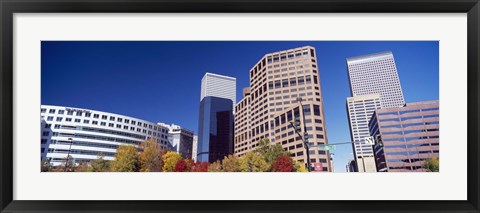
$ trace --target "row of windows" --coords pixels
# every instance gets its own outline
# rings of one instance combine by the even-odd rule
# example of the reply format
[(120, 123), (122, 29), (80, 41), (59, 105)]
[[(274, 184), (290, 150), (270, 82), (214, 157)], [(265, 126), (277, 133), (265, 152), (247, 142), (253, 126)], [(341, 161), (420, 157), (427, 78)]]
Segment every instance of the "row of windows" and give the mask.
[[(107, 120), (119, 122), (122, 122), (126, 124), (136, 125), (140, 126), (147, 127), (154, 130), (161, 129), (164, 131), (166, 130), (164, 129), (151, 124), (143, 123), (139, 121), (136, 121), (113, 116), (101, 115), (101, 119), (103, 120)], [(67, 115), (74, 115), (74, 112), (76, 116), (83, 116), (88, 118), (92, 117), (92, 113), (87, 111), (80, 111), (76, 110), (76, 111), (72, 110), (67, 110), (66, 116)], [(50, 109), (48, 110), (49, 114), (55, 114), (57, 111), (57, 114), (61, 115), (65, 115), (65, 110), (62, 110)], [(100, 114), (93, 113), (93, 118), (98, 119), (100, 119)], [(41, 108), (41, 113), (46, 113), (47, 109), (45, 108)], [(49, 119), (53, 120), (53, 116), (48, 116), (47, 119)]]
[[(297, 77), (296, 78), (285, 79), (273, 81), (268, 82), (268, 86), (269, 90), (283, 88), (291, 86), (304, 85), (305, 83), (307, 84), (311, 84), (312, 77), (309, 75), (305, 76)], [(315, 74), (313, 78), (314, 84), (318, 84), (318, 80)]]

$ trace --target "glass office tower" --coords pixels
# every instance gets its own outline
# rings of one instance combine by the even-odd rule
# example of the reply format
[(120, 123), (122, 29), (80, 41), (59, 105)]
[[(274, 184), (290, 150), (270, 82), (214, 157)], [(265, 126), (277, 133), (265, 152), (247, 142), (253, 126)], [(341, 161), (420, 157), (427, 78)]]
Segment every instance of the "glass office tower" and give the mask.
[(214, 162), (222, 159), (232, 153), (233, 153), (233, 123), (234, 119), (233, 114), (233, 103), (230, 99), (208, 96), (203, 98), (200, 104), (199, 121), (198, 146), (197, 147), (197, 161), (204, 162)]

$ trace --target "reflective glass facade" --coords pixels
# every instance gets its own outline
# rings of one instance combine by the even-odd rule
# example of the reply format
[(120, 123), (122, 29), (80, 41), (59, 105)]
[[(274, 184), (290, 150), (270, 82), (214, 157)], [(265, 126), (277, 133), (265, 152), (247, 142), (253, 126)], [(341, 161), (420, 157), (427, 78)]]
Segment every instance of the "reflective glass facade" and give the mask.
[(234, 121), (233, 114), (233, 102), (229, 99), (208, 96), (203, 98), (200, 104), (199, 121), (199, 128), (197, 153), (197, 161), (204, 162), (214, 162), (217, 160), (222, 160), (226, 156), (233, 153), (233, 125)]

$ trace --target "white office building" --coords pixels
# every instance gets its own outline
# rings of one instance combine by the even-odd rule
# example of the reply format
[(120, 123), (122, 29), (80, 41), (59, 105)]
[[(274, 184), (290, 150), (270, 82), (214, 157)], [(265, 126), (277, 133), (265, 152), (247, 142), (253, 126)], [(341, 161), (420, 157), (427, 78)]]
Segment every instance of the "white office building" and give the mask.
[(234, 107), (236, 104), (236, 78), (210, 73), (207, 72), (202, 79), (201, 84), (201, 96), (200, 101), (202, 101), (204, 97), (210, 96), (215, 97), (228, 99), (232, 100)]
[(181, 126), (173, 124), (169, 125), (164, 123), (158, 123), (158, 125), (168, 128), (168, 138), (169, 142), (171, 145), (171, 149), (176, 152), (181, 154), (183, 158), (187, 159), (191, 159), (192, 158), (193, 150), (194, 132), (190, 130), (181, 127)]
[(168, 128), (154, 123), (132, 117), (88, 109), (84, 109), (61, 106), (41, 105), (41, 156), (42, 160), (46, 158), (50, 159), (53, 165), (59, 165), (64, 163), (69, 152), (75, 162), (88, 161), (97, 159), (100, 154), (104, 155), (104, 159), (109, 160), (113, 160), (118, 146), (123, 145), (130, 145), (137, 146), (142, 142), (151, 139), (155, 139), (160, 145), (162, 149), (167, 149), (171, 146), (168, 141)]
[(370, 136), (368, 123), (373, 113), (376, 109), (384, 108), (401, 107), (405, 105), (405, 102), (396, 67), (394, 58), (392, 52), (387, 51), (378, 53), (348, 58), (346, 59), (347, 63), (349, 80), (350, 81), (351, 97), (347, 98), (347, 110), (350, 126), (351, 136), (353, 143), (353, 151), (357, 165), (358, 172), (376, 172), (376, 167), (373, 150), (373, 147), (364, 143), (364, 139)]
[(403, 94), (393, 55), (392, 52), (382, 52), (380, 53), (372, 54), (349, 58), (346, 59), (347, 61), (351, 92), (351, 96), (374, 94), (380, 94), (382, 104), (382, 108), (401, 107), (405, 105)]
[(375, 162), (373, 149), (372, 145), (365, 144), (364, 139), (365, 138), (370, 136), (369, 131), (368, 123), (371, 117), (375, 110), (381, 108), (381, 100), (379, 94), (373, 94), (369, 95), (363, 95), (352, 97), (347, 98), (347, 112), (350, 124), (350, 129), (351, 139), (354, 143), (353, 142), (354, 156), (357, 163), (357, 167), (359, 172), (376, 172), (376, 166)]

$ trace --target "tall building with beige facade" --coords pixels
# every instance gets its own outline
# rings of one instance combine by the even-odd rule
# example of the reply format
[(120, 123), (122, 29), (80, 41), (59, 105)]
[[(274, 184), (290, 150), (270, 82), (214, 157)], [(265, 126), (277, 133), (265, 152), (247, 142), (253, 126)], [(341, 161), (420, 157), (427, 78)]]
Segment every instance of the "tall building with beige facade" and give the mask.
[[(269, 139), (272, 143), (281, 144), (284, 149), (290, 151), (294, 160), (307, 163), (307, 154), (303, 142), (290, 125), (294, 118), (304, 116), (310, 144), (310, 163), (321, 163), (324, 171), (332, 171), (332, 168), (328, 151), (322, 151), (318, 149), (318, 145), (328, 143), (326, 132), (323, 102), (315, 49), (310, 46), (296, 48), (267, 54), (254, 65), (250, 71), (250, 88), (249, 95), (244, 93), (245, 97), (236, 105), (234, 152), (238, 157), (254, 149), (259, 145), (259, 141), (264, 138)], [(303, 111), (297, 99), (302, 97)], [(302, 118), (301, 123), (301, 132), (305, 131)]]

